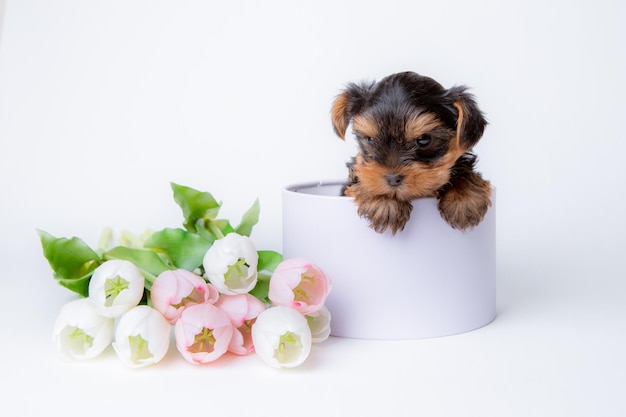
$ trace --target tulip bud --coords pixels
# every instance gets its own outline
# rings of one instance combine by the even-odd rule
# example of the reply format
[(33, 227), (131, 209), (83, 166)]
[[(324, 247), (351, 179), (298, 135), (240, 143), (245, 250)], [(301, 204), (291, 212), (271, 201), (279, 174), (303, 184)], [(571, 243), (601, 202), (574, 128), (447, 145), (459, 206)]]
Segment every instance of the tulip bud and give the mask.
[(254, 348), (251, 335), (251, 330), (255, 322), (258, 315), (265, 310), (265, 304), (255, 297), (249, 294), (238, 294), (236, 295), (222, 295), (215, 304), (218, 307), (228, 315), (234, 328), (233, 337), (228, 350), (233, 353), (240, 355), (244, 355), (250, 353)]
[(321, 309), (316, 312), (306, 316), (312, 335), (312, 343), (320, 343), (326, 340), (330, 336), (331, 328), (330, 324), (331, 322), (331, 316), (330, 312), (324, 305)]
[(284, 261), (279, 264), (273, 272), (270, 280), (268, 297), (271, 301), (273, 305), (280, 305), (294, 308), (302, 314), (307, 315), (311, 314), (322, 308), (331, 289), (331, 284), (329, 279), (322, 270), (305, 259), (301, 258), (292, 258)]
[(217, 288), (220, 293), (230, 295), (247, 293), (255, 287), (257, 279), (258, 253), (250, 238), (236, 233), (231, 233), (214, 242), (207, 252), (203, 260), (203, 264), (207, 278)]
[(183, 357), (189, 362), (196, 365), (208, 363), (214, 361), (223, 355), (228, 349), (233, 333), (233, 327), (228, 316), (219, 308), (211, 304), (204, 303), (189, 306), (183, 312), (175, 325), (175, 336), (177, 348)]
[(207, 284), (203, 278), (191, 272), (180, 269), (172, 271), (166, 271), (160, 274), (155, 280), (151, 288), (150, 293), (152, 304), (171, 324), (175, 324), (182, 313), (187, 306), (206, 302), (213, 303), (218, 299), (218, 291), (213, 285)]
[(145, 305), (138, 305), (122, 315), (119, 321), (115, 335), (115, 340), (112, 345), (119, 358), (128, 366), (134, 368), (146, 366), (160, 361), (169, 350), (171, 327), (167, 320), (157, 310)]
[(312, 341), (311, 331), (305, 317), (296, 310), (288, 307), (278, 306), (267, 309), (259, 315), (252, 329), (252, 337), (256, 353), (264, 362), (273, 367), (280, 368), (290, 368), (298, 366), (303, 363), (310, 354)]
[(89, 283), (89, 298), (93, 303), (100, 314), (106, 317), (114, 318), (120, 316), (138, 304), (143, 296), (144, 288), (144, 277), (136, 266), (129, 261), (121, 260), (110, 260), (103, 263), (95, 269)]
[(114, 319), (101, 316), (88, 298), (82, 298), (65, 304), (61, 309), (54, 326), (53, 339), (59, 350), (67, 357), (77, 359), (88, 359), (96, 357), (106, 349), (111, 342), (114, 329)]

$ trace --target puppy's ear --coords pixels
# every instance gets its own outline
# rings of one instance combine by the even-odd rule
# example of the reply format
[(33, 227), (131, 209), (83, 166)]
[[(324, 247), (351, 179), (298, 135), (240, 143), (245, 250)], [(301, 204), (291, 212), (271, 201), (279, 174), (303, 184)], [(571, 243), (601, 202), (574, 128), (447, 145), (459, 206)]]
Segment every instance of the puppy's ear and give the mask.
[(487, 123), (486, 119), (478, 107), (474, 98), (471, 94), (467, 92), (465, 87), (453, 87), (448, 92), (449, 98), (453, 100), (453, 105), (456, 109), (458, 114), (456, 126), (457, 130), (457, 141), (462, 148), (469, 150), (479, 141), (482, 136)]
[(333, 102), (331, 110), (331, 115), (334, 131), (341, 139), (345, 139), (346, 130), (353, 116), (359, 113), (367, 101), (375, 83), (366, 83), (358, 84), (350, 83), (347, 87)]

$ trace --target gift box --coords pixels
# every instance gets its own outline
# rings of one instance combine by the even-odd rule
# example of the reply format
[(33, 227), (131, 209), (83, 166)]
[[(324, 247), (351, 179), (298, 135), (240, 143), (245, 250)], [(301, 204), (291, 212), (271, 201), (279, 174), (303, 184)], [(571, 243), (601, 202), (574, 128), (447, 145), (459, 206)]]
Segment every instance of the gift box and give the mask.
[(435, 198), (414, 199), (411, 217), (405, 228), (394, 235), (390, 232), (378, 233), (370, 228), (367, 220), (358, 216), (358, 207), (351, 197), (341, 196), (342, 180), (289, 185), (282, 192), (283, 224), (283, 254), (285, 258), (305, 257), (325, 271), (332, 281), (332, 290), (326, 302), (332, 316), (331, 331), (332, 336), (366, 339), (420, 339), (458, 334), (479, 328), (491, 322), (496, 317), (495, 236), (496, 192), (492, 189), (492, 204), (481, 224), (465, 232), (453, 229), (440, 216)]

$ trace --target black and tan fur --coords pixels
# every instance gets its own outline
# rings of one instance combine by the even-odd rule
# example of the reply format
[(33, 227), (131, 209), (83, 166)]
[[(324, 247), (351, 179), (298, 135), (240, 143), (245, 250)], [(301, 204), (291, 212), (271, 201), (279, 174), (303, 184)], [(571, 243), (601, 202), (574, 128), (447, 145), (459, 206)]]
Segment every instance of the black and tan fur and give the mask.
[(348, 163), (349, 175), (343, 194), (354, 197), (360, 215), (367, 218), (372, 228), (381, 233), (388, 229), (394, 234), (403, 229), (411, 214), (412, 200), (424, 197), (436, 197), (441, 215), (449, 225), (456, 229), (465, 230), (480, 224), (490, 205), (491, 186), (475, 169), (476, 157), (472, 152), (473, 146), (479, 141), (487, 124), (473, 97), (465, 87), (444, 88), (433, 79), (411, 72), (405, 72), (387, 76), (378, 82), (352, 83), (336, 98), (332, 106), (332, 122), (335, 131), (343, 140), (350, 122), (359, 147), (359, 153)]

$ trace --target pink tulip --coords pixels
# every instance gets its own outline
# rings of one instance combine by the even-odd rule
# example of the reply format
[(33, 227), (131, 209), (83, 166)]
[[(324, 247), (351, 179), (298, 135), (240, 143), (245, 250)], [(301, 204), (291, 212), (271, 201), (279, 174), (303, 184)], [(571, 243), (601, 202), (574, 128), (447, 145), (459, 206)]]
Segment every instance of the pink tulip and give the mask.
[(165, 271), (158, 276), (151, 287), (151, 300), (154, 308), (162, 314), (167, 319), (170, 324), (175, 324), (180, 317), (185, 308), (193, 304), (210, 303), (214, 303), (218, 297), (218, 290), (212, 285), (207, 283), (203, 278), (189, 271), (179, 269), (172, 271)]
[(322, 308), (329, 293), (331, 288), (330, 280), (322, 270), (305, 259), (301, 258), (292, 258), (284, 261), (276, 267), (270, 279), (268, 296), (273, 305), (290, 307), (296, 309), (302, 314), (307, 315), (315, 313)]
[(175, 332), (176, 345), (183, 358), (195, 365), (211, 363), (226, 353), (230, 344), (234, 329), (227, 314), (213, 304), (205, 303), (187, 306), (175, 325)]
[(240, 355), (246, 355), (254, 350), (251, 333), (252, 327), (258, 315), (265, 310), (265, 304), (255, 297), (246, 293), (247, 294), (227, 295), (222, 295), (215, 305), (224, 311), (229, 317), (233, 326), (235, 327), (231, 343), (228, 350), (233, 353)]

